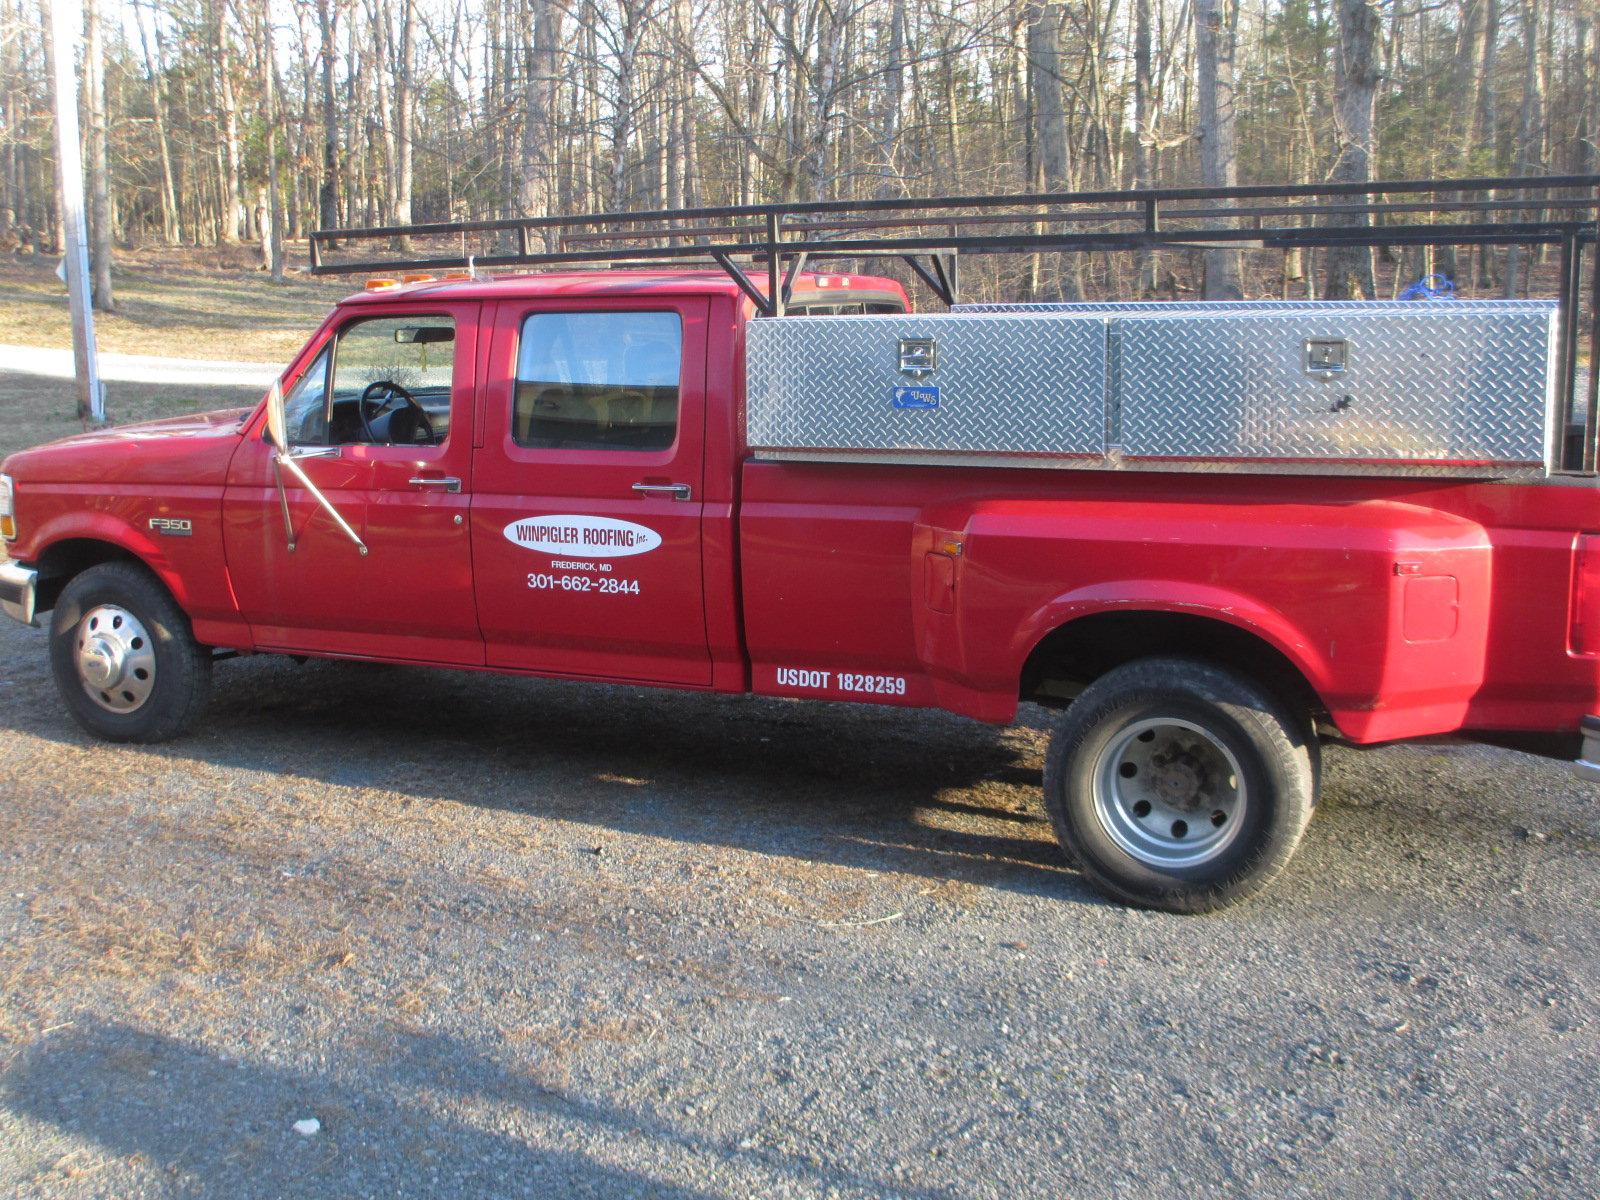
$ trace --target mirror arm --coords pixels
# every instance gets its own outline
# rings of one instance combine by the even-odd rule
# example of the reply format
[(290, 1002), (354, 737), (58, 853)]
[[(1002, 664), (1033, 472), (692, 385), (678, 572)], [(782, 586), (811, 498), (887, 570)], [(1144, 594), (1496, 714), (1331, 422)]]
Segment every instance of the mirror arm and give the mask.
[(275, 452), (272, 461), (273, 471), (284, 524), (288, 551), (292, 554), (296, 549), (296, 539), (278, 456)]
[[(274, 463), (288, 470), (322, 507), (357, 548), (360, 554), (365, 557), (368, 553), (368, 548), (354, 530), (315, 484), (310, 479), (293, 457), (281, 450), (275, 455)], [(285, 498), (285, 510), (287, 515), (287, 503)]]

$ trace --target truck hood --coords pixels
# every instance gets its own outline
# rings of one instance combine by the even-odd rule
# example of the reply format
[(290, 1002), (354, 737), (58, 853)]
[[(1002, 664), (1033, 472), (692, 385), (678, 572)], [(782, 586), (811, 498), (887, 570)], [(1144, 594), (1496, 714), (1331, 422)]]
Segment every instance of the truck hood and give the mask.
[(85, 432), (14, 454), (0, 468), (20, 481), (59, 483), (86, 482), (164, 482), (194, 484), (221, 484), (251, 408), (193, 414)]

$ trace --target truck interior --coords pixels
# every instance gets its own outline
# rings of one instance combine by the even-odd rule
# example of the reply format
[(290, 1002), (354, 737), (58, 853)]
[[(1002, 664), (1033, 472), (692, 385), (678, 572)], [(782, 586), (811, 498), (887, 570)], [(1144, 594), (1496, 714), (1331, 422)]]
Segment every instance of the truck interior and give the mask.
[(356, 444), (439, 445), (448, 437), (454, 361), (455, 327), (448, 315), (405, 315), (354, 320), (341, 328), (285, 397), (286, 426), (294, 444), (301, 446), (335, 446)]

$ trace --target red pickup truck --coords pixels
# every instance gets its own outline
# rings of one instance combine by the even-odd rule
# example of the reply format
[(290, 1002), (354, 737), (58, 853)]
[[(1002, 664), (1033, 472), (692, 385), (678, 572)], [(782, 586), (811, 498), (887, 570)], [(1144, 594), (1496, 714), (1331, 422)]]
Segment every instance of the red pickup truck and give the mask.
[[(1009, 722), (1023, 700), (1062, 709), (1045, 770), (1045, 802), (1062, 846), (1097, 885), (1124, 901), (1176, 911), (1214, 910), (1261, 889), (1285, 867), (1317, 802), (1319, 740), (1364, 744), (1441, 735), (1559, 735), (1597, 773), (1600, 701), (1600, 492), (1590, 477), (1498, 479), (1052, 469), (1013, 462), (821, 461), (751, 452), (743, 390), (750, 293), (720, 271), (593, 271), (387, 286), (340, 303), (259, 407), (92, 432), (11, 456), (0, 481), (0, 523), (12, 560), (0, 569), (0, 602), (20, 621), (50, 611), (49, 652), (66, 709), (95, 736), (146, 742), (176, 737), (201, 715), (215, 660), (237, 652), (340, 657), (720, 692), (940, 708), (987, 722)], [(897, 314), (907, 295), (889, 278), (796, 275), (788, 312)], [(899, 346), (908, 378), (938, 371), (931, 340)], [(895, 389), (895, 405), (937, 405), (937, 387)]]

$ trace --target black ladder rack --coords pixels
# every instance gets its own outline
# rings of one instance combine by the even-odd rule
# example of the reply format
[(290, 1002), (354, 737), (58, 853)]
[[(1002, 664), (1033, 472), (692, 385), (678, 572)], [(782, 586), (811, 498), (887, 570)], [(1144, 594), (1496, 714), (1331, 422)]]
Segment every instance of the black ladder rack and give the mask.
[[(762, 316), (783, 317), (796, 279), (809, 264), (842, 259), (900, 259), (948, 306), (960, 300), (959, 256), (1184, 249), (1311, 249), (1344, 246), (1559, 246), (1560, 413), (1577, 415), (1579, 326), (1585, 253), (1600, 243), (1600, 174), (1220, 188), (1186, 188), (795, 203), (418, 224), (313, 232), (308, 240), (312, 274), (385, 273), (507, 267), (552, 268), (588, 265), (715, 266), (728, 273)], [(1589, 268), (1589, 367), (1582, 411), (1582, 456), (1568, 467), (1594, 474), (1600, 430), (1600, 268)], [(379, 257), (343, 257), (340, 250), (376, 244), (385, 252)], [(485, 253), (469, 252), (468, 238), (484, 243)], [(754, 280), (741, 261), (761, 268)], [(421, 253), (418, 245), (432, 242), (437, 252)]]

